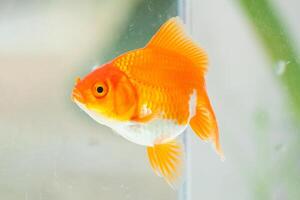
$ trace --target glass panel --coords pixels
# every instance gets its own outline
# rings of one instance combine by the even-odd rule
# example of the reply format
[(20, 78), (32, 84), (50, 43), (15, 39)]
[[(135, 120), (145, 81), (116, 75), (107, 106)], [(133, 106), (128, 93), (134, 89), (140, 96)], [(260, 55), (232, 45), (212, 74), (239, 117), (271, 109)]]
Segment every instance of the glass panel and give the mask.
[[(187, 200), (210, 199), (263, 199), (299, 199), (300, 177), (299, 143), (300, 105), (299, 22), (299, 1), (272, 1), (264, 0), (258, 1), (238, 0), (234, 1), (186, 0), (134, 0), (40, 1), (30, 0), (25, 2), (13, 1), (1, 1), (0, 14), (0, 199), (11, 200), (23, 199), (28, 200), (126, 199), (130, 200), (175, 199)], [(145, 147), (133, 144), (113, 133), (109, 128), (99, 125), (72, 103), (70, 94), (77, 76), (82, 77), (91, 71), (92, 67), (100, 65), (127, 51), (144, 46), (161, 24), (171, 17), (177, 15), (181, 16), (194, 40), (203, 47), (208, 54), (210, 61), (207, 76), (207, 89), (219, 122), (221, 143), (226, 159), (223, 163), (209, 145), (201, 141), (189, 128), (183, 139), (186, 144), (186, 177), (183, 186), (174, 190), (160, 178), (153, 173), (146, 156)]]
[(126, 51), (144, 46), (161, 24), (171, 17), (177, 15), (177, 0), (147, 0), (143, 1), (135, 0), (123, 0), (51, 1), (1, 1), (0, 12), (0, 119), (0, 199), (11, 200), (32, 200), (36, 199), (40, 200), (125, 199), (147, 200), (160, 199), (177, 199), (177, 192), (169, 187), (163, 179), (156, 176), (149, 165), (146, 155), (145, 147), (133, 144), (116, 135), (109, 129), (95, 122), (72, 103), (70, 96), (77, 75), (81, 77), (90, 72), (93, 66), (102, 64)]
[(219, 123), (221, 144), (226, 158), (225, 162), (221, 162), (209, 145), (200, 141), (193, 133), (189, 134), (191, 154), (191, 199), (208, 199), (212, 200), (227, 199), (260, 200), (299, 199), (300, 195), (300, 148), (299, 144), (300, 138), (299, 126), (300, 122), (300, 67), (299, 58), (300, 32), (299, 26), (300, 10), (300, 1), (279, 1), (261, 0), (257, 1), (243, 0), (230, 1), (224, 0), (217, 1), (205, 0), (191, 0), (188, 14), (191, 20), (191, 32), (194, 39), (202, 45), (208, 54), (210, 62), (207, 77), (207, 86)]

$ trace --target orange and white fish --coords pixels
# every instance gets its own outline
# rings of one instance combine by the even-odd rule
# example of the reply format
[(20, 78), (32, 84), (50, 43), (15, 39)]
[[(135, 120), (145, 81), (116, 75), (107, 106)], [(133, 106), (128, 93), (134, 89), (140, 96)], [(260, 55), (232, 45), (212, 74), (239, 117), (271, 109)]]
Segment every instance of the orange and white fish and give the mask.
[(155, 172), (163, 176), (168, 183), (174, 183), (179, 176), (182, 166), (183, 149), (176, 139), (190, 125), (194, 132), (203, 140), (212, 140), (218, 154), (222, 156), (222, 152), (219, 142), (218, 128), (215, 115), (206, 92), (204, 77), (206, 73), (208, 60), (204, 51), (200, 48), (186, 35), (178, 18), (171, 18), (162, 26), (145, 47), (130, 51), (97, 68), (81, 80), (78, 79), (72, 93), (73, 101), (96, 121), (111, 128), (129, 141), (146, 146), (150, 163)]

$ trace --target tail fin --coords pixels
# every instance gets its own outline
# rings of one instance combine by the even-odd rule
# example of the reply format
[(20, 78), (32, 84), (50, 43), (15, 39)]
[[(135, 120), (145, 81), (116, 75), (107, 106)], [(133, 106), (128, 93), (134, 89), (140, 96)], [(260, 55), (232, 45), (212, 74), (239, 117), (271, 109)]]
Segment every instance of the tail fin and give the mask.
[(203, 140), (212, 140), (214, 144), (215, 148), (217, 152), (221, 157), (221, 159), (225, 159), (220, 145), (219, 138), (219, 132), (217, 123), (215, 115), (206, 92), (205, 88), (203, 88), (198, 95), (197, 99), (196, 114), (190, 121), (190, 125), (194, 132)]

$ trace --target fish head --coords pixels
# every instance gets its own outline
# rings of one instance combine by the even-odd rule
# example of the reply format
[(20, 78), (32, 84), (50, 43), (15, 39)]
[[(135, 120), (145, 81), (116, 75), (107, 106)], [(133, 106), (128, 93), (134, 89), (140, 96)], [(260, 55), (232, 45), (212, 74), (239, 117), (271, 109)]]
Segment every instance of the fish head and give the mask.
[(111, 64), (106, 64), (101, 67), (99, 67), (94, 70), (82, 79), (77, 79), (74, 87), (72, 93), (72, 100), (76, 103), (84, 110), (89, 114), (92, 113), (103, 118), (111, 120), (128, 121), (134, 114), (136, 110), (137, 106), (137, 98), (136, 91), (126, 74)]

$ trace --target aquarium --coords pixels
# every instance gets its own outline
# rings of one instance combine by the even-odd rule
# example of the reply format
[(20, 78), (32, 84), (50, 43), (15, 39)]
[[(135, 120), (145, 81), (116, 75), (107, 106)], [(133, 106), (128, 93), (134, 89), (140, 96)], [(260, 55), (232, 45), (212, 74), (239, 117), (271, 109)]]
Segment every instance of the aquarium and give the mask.
[[(300, 198), (300, 145), (300, 63), (299, 59), (300, 35), (299, 21), (300, 15), (300, 2), (296, 0), (280, 1), (262, 0), (258, 1), (242, 0), (231, 1), (187, 0), (134, 0), (38, 1), (34, 0), (24, 1), (0, 1), (0, 199), (11, 200), (79, 200), (83, 199), (128, 200), (195, 200), (204, 199), (215, 200), (219, 199), (266, 200), (296, 200)], [(181, 176), (176, 184), (170, 184), (153, 172), (144, 146), (135, 144), (121, 137), (108, 127), (98, 123), (85, 113), (73, 102), (72, 93), (78, 77), (82, 78), (98, 67), (124, 53), (145, 46), (161, 25), (177, 15), (184, 24), (184, 28), (196, 44), (204, 49), (208, 57), (208, 70), (205, 76), (207, 91), (218, 122), (220, 144), (224, 153), (224, 160), (217, 154), (211, 142), (202, 141), (189, 126), (178, 139), (183, 145), (185, 157)], [(177, 75), (180, 81), (192, 81), (182, 75)]]

